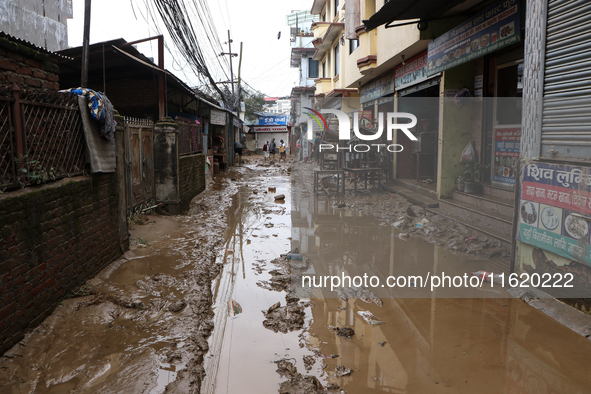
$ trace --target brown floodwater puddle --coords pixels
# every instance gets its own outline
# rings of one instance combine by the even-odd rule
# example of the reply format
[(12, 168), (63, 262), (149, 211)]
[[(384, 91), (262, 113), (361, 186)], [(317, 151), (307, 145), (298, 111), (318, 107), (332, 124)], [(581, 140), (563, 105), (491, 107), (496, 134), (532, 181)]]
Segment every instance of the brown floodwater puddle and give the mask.
[[(227, 235), (227, 248), (234, 252), (226, 256), (224, 270), (214, 285), (216, 328), (210, 338), (210, 352), (205, 361), (206, 377), (202, 386), (203, 393), (274, 393), (283, 379), (277, 374), (275, 361), (286, 358), (294, 363), (299, 373), (317, 376), (323, 384), (336, 383), (349, 393), (548, 393), (591, 393), (591, 342), (518, 299), (511, 298), (501, 289), (485, 285), (452, 293), (440, 288), (426, 294), (419, 289), (372, 289), (384, 305), (350, 296), (324, 288), (308, 290), (294, 289), (296, 295), (309, 298), (314, 305), (307, 309), (304, 330), (283, 334), (262, 328), (263, 311), (276, 302), (285, 305), (285, 294), (257, 287), (255, 282), (269, 279), (268, 271), (276, 269), (269, 261), (296, 248), (310, 259), (310, 265), (303, 273), (323, 275), (374, 275), (382, 279), (389, 275), (409, 275), (426, 272), (459, 275), (480, 270), (503, 272), (507, 268), (497, 262), (444, 250), (419, 238), (401, 236), (399, 231), (351, 209), (336, 209), (335, 204), (344, 201), (354, 208), (356, 198), (321, 199), (311, 195), (311, 174), (302, 171), (291, 185), (271, 178), (252, 184), (235, 197), (231, 230)], [(276, 182), (278, 194), (288, 195), (284, 207), (290, 211), (279, 211), (271, 198), (252, 198), (252, 188), (265, 189)], [(243, 313), (233, 318), (228, 317), (226, 304), (232, 298), (242, 305)], [(359, 311), (370, 311), (384, 323), (372, 326), (359, 315)], [(336, 335), (335, 327), (351, 327), (355, 333), (350, 340)], [(338, 365), (353, 369), (351, 375), (336, 378), (332, 376)], [(311, 371), (304, 369), (304, 355), (315, 358)], [(382, 195), (376, 194), (376, 210)]]

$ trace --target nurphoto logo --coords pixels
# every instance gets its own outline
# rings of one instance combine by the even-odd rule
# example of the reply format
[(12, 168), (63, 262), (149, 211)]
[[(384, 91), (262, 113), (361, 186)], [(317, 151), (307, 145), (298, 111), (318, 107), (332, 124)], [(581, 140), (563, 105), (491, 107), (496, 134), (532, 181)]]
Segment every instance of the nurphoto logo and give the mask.
[[(326, 109), (321, 109), (320, 112), (308, 107), (303, 107), (311, 112), (305, 113), (308, 115), (307, 132), (307, 140), (313, 141), (313, 132), (314, 120), (322, 130), (328, 130), (328, 125), (326, 120), (322, 114), (332, 114), (336, 116), (339, 126), (339, 140), (351, 140), (351, 122), (349, 116), (344, 112), (340, 110)], [(393, 130), (401, 130), (411, 141), (418, 141), (409, 129), (414, 128), (417, 124), (417, 117), (411, 113), (401, 112), (388, 112), (385, 117), (386, 121), (386, 140), (393, 141)], [(368, 152), (373, 147), (377, 148), (378, 153), (384, 147), (390, 152), (399, 152), (403, 150), (403, 146), (399, 144), (356, 144), (352, 146), (340, 146), (327, 143), (319, 145), (320, 151), (333, 149), (340, 150), (360, 152)], [(374, 134), (362, 134), (359, 129), (359, 115), (362, 111), (356, 111), (352, 113), (353, 123), (353, 130), (354, 134), (359, 140), (368, 141), (375, 141), (381, 137), (384, 131), (384, 118), (383, 113), (378, 113), (378, 126)], [(406, 123), (397, 123), (405, 118), (411, 121)]]

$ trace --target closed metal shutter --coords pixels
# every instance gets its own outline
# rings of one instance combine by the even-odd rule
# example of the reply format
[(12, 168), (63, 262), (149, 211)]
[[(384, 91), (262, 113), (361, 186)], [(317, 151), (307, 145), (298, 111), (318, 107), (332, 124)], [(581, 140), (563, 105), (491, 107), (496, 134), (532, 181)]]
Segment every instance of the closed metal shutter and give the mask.
[(548, 10), (545, 67), (543, 111), (542, 122), (542, 157), (563, 159), (567, 158), (588, 159), (591, 146), (591, 3), (587, 0), (548, 0)]

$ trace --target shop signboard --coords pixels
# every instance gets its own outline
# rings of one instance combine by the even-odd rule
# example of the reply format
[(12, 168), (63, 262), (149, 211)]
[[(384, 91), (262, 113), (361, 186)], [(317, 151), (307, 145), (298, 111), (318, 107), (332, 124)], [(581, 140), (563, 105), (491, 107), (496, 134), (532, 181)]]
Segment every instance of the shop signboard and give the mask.
[(272, 133), (281, 132), (288, 132), (288, 130), (287, 126), (255, 126), (253, 131), (258, 133), (265, 132), (274, 132)]
[(494, 158), (492, 180), (498, 182), (509, 184), (515, 184), (515, 177), (517, 173), (520, 151), (521, 127), (496, 127), (494, 133), (495, 133), (494, 142)]
[(485, 10), (431, 42), (428, 47), (428, 76), (454, 67), (490, 53), (517, 42), (521, 40), (520, 32), (521, 10), (521, 2), (517, 0), (503, 0), (503, 1)]
[(211, 109), (210, 114), (210, 123), (214, 125), (225, 125), (226, 123), (226, 113), (222, 111)]
[(517, 240), (567, 258), (591, 266), (590, 228), (591, 214), (591, 168), (585, 167), (536, 162), (525, 162), (521, 168), (522, 180), (520, 189), (519, 224), (519, 230), (516, 236)]
[(414, 57), (402, 64), (396, 67), (394, 72), (395, 74), (395, 89), (400, 90), (425, 80), (428, 78), (427, 73), (427, 64), (428, 52), (426, 51)]
[(259, 116), (258, 119), (258, 124), (261, 126), (282, 125), (287, 125), (287, 118), (286, 114), (281, 116)]
[(386, 74), (386, 75), (370, 83), (365, 85), (360, 88), (360, 103), (368, 102), (389, 94), (393, 94), (395, 90), (394, 81), (394, 76), (391, 74)]

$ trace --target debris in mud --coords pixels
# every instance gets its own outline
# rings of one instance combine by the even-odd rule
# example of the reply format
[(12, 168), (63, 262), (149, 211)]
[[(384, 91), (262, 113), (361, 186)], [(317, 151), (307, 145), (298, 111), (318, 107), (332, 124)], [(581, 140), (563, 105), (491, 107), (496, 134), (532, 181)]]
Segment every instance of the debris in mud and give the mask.
[(276, 187), (268, 187), (268, 191), (271, 192), (276, 192)]
[(383, 306), (382, 300), (376, 296), (376, 294), (369, 290), (361, 288), (340, 287), (334, 290), (339, 294), (339, 296), (343, 301), (347, 302), (349, 298), (357, 298), (367, 303), (372, 303), (372, 302), (381, 307)]
[(187, 304), (185, 300), (183, 299), (184, 300), (180, 300), (170, 305), (168, 309), (171, 312), (178, 312), (182, 311), (185, 308)]
[(358, 311), (357, 314), (364, 318), (370, 325), (381, 325), (385, 323), (382, 321), (372, 313), (369, 311)]
[(384, 347), (387, 342), (388, 341), (381, 341), (383, 342), (379, 342), (378, 344), (380, 347)]
[(285, 199), (285, 195), (282, 194), (274, 196), (274, 198), (276, 201), (279, 200), (283, 200)]
[(230, 317), (233, 317), (241, 313), (242, 313), (242, 308), (239, 303), (231, 299), (232, 300), (228, 301), (228, 313)]
[(340, 327), (336, 327), (333, 329), (337, 331), (337, 335), (350, 340), (352, 339), (353, 335), (355, 335), (355, 333), (353, 329), (349, 327), (344, 327), (338, 328)]
[(338, 308), (337, 309), (337, 310), (342, 311), (346, 311), (350, 308), (346, 307), (340, 307)]
[(286, 296), (287, 305), (281, 307), (279, 302), (273, 305), (266, 311), (262, 311), (266, 318), (263, 322), (263, 326), (275, 332), (279, 332), (286, 333), (290, 331), (298, 330), (303, 328), (305, 321), (305, 314), (304, 309), (307, 305), (304, 303), (299, 303), (299, 299)]
[(335, 372), (333, 376), (336, 378), (340, 378), (344, 376), (349, 376), (354, 371), (350, 368), (346, 368), (342, 365), (337, 365), (336, 369), (335, 367)]
[(341, 390), (339, 386), (335, 384), (331, 384), (325, 388), (322, 385), (316, 376), (304, 376), (298, 372), (294, 364), (286, 359), (283, 359), (276, 362), (278, 366), (277, 372), (283, 377), (290, 379), (280, 383), (279, 394), (340, 394), (347, 393), (343, 390)]
[(306, 371), (310, 371), (315, 363), (315, 359), (312, 355), (308, 355), (303, 357), (303, 361), (305, 366)]

